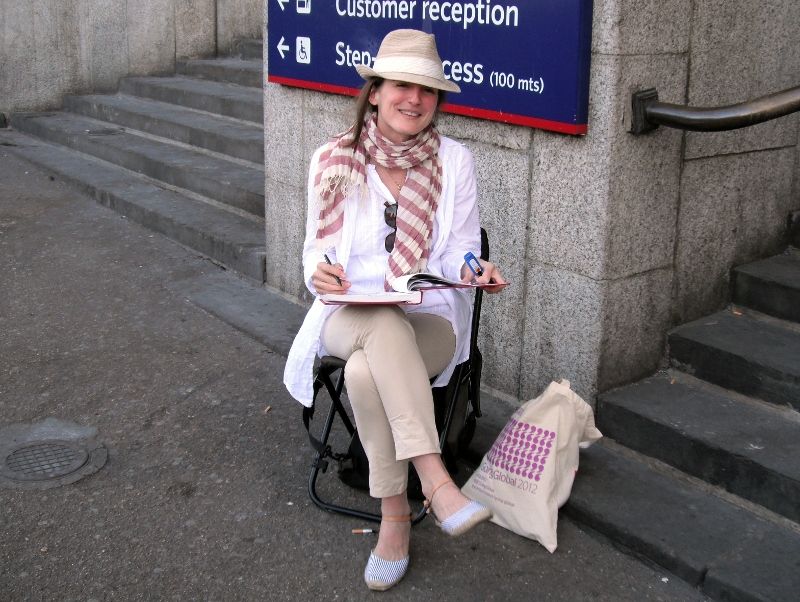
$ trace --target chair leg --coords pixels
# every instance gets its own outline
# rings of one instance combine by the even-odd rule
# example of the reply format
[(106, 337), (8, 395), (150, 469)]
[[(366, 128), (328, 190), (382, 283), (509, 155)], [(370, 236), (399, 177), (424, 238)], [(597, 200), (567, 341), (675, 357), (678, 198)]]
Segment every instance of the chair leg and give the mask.
[[(309, 496), (315, 505), (327, 511), (334, 512), (373, 522), (381, 522), (381, 515), (338, 505), (322, 499), (316, 490), (317, 479), (320, 471), (325, 472), (327, 468), (327, 457), (334, 459), (340, 459), (335, 456), (327, 442), (336, 416), (340, 417), (348, 433), (352, 436), (355, 432), (355, 427), (347, 414), (341, 401), (341, 395), (344, 384), (344, 376), (341, 371), (335, 386), (331, 379), (331, 372), (320, 372), (317, 376), (317, 380), (325, 387), (331, 399), (331, 406), (326, 418), (320, 440), (322, 444), (322, 450), (318, 452), (313, 462), (309, 476), (308, 487)], [(440, 437), (440, 449), (444, 450), (457, 401), (459, 387), (455, 387), (453, 394), (447, 404), (444, 423)], [(421, 522), (427, 514), (426, 510), (423, 506), (411, 520), (412, 526)], [(470, 377), (470, 371), (461, 365), (458, 369), (458, 382), (462, 382)], [(317, 390), (323, 388), (315, 383), (315, 399)]]
[(380, 522), (381, 516), (377, 514), (337, 505), (322, 499), (316, 491), (316, 484), (319, 472), (327, 470), (327, 462), (326, 457), (336, 458), (327, 443), (330, 435), (335, 417), (339, 416), (351, 437), (355, 432), (355, 428), (341, 403), (341, 394), (344, 383), (343, 374), (340, 374), (336, 386), (331, 380), (329, 373), (321, 373), (317, 377), (325, 387), (331, 399), (331, 406), (327, 415), (320, 439), (324, 449), (318, 452), (313, 462), (309, 477), (308, 490), (311, 500), (319, 507), (327, 511), (339, 513), (374, 522)]

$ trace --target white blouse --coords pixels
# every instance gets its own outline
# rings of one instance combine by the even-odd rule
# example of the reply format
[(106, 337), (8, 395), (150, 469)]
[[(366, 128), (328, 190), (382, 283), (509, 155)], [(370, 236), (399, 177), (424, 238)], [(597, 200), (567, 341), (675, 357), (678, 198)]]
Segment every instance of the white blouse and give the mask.
[[(325, 251), (334, 263), (341, 263), (350, 282), (352, 292), (383, 291), (388, 255), (384, 247), (384, 240), (391, 230), (383, 218), (384, 202), (395, 202), (372, 165), (368, 166), (367, 180), (369, 193), (365, 200), (353, 195), (345, 200), (344, 223), (338, 247), (323, 251), (316, 248), (316, 234), (319, 203), (314, 192), (313, 181), (322, 147), (313, 154), (309, 171), (306, 234), (303, 252), (304, 276), (307, 288), (316, 295), (310, 280)], [(442, 191), (434, 219), (431, 251), (426, 270), (451, 279), (459, 279), (464, 255), (467, 251), (480, 255), (480, 235), (476, 195), (476, 181), (472, 153), (458, 142), (442, 136), (439, 156), (442, 162)], [(311, 406), (313, 394), (313, 366), (315, 357), (327, 354), (320, 338), (325, 319), (340, 306), (326, 306), (316, 299), (306, 316), (290, 350), (284, 373), (284, 383), (292, 396), (306, 406)], [(424, 292), (422, 304), (401, 306), (406, 312), (423, 312), (442, 316), (452, 324), (456, 337), (456, 352), (450, 364), (434, 382), (434, 387), (447, 384), (456, 365), (468, 358), (472, 300), (472, 293), (465, 289), (440, 289)]]

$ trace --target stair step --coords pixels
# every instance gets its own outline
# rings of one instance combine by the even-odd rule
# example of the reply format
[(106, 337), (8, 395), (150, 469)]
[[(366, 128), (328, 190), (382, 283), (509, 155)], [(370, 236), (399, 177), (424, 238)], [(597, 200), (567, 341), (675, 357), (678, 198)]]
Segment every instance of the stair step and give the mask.
[(240, 85), (261, 88), (263, 79), (263, 64), (261, 60), (243, 59), (230, 57), (229, 58), (203, 59), (176, 62), (176, 73), (194, 77), (198, 77), (215, 81), (232, 83)]
[(733, 270), (733, 302), (782, 319), (800, 322), (800, 258), (788, 253), (738, 267)]
[(800, 521), (800, 416), (792, 410), (780, 409), (740, 397), (702, 383), (696, 383), (682, 375), (660, 374), (600, 395), (597, 402), (597, 423), (602, 433), (621, 444), (667, 463), (683, 471), (763, 506), (796, 522)]
[(189, 190), (256, 215), (264, 215), (264, 176), (262, 167), (255, 165), (247, 166), (186, 148), (134, 134), (118, 126), (111, 126), (107, 123), (69, 113), (12, 114), (12, 126), (21, 131), (74, 149), (178, 187)]
[(745, 310), (729, 309), (678, 327), (668, 334), (669, 355), (672, 365), (701, 379), (777, 405), (787, 405), (796, 410), (800, 410), (800, 331), (791, 323), (754, 317)]
[(65, 98), (64, 109), (82, 115), (220, 153), (262, 165), (264, 157), (264, 145), (263, 130), (260, 125), (214, 116), (191, 109), (154, 100), (124, 95), (91, 95)]
[(12, 130), (0, 131), (0, 142), (4, 149), (44, 169), (90, 195), (103, 205), (150, 229), (160, 233), (205, 255), (222, 264), (260, 282), (264, 282), (265, 251), (263, 221), (238, 215), (171, 190), (164, 189), (125, 169), (57, 145), (47, 143)]
[(250, 59), (263, 60), (263, 41), (260, 39), (242, 39), (237, 41), (236, 46), (236, 53), (243, 59)]
[(619, 545), (662, 566), (690, 583), (712, 598), (728, 600), (795, 600), (800, 580), (800, 532), (789, 525), (767, 520), (746, 509), (721, 498), (687, 479), (656, 470), (632, 452), (623, 452), (611, 444), (601, 442), (581, 452), (580, 467), (569, 501), (563, 510), (570, 517), (605, 535)]
[(286, 295), (261, 284), (247, 281), (222, 271), (214, 271), (189, 279), (175, 282), (168, 286), (196, 305), (259, 342), (267, 348), (284, 356), (288, 355), (290, 348), (307, 312), (307, 307), (292, 301)]
[(160, 101), (252, 122), (263, 125), (263, 95), (260, 89), (200, 79), (181, 77), (133, 77), (120, 80), (120, 92), (130, 95), (149, 98)]

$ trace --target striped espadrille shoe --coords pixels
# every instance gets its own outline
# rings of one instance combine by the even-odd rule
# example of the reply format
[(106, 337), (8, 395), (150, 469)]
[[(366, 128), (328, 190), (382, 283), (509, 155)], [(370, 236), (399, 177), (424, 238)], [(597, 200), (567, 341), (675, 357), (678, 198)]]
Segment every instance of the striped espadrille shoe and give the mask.
[[(465, 533), (478, 524), (492, 518), (492, 511), (478, 501), (470, 500), (466, 505), (442, 521), (436, 520), (436, 524), (447, 534), (454, 537)], [(436, 492), (442, 487), (451, 483), (457, 487), (453, 481), (448, 479), (435, 487), (428, 498), (424, 501), (424, 505), (428, 513), (431, 513), (431, 503)]]
[[(373, 550), (370, 555), (364, 574), (365, 581), (369, 589), (377, 591), (385, 591), (397, 584), (406, 574), (410, 561), (410, 555), (400, 560), (386, 560), (376, 555)], [(382, 521), (397, 522), (410, 522), (412, 517), (410, 513), (406, 515), (386, 515), (382, 516)]]
[(410, 561), (410, 555), (400, 560), (392, 561), (383, 559), (371, 552), (364, 574), (365, 581), (369, 589), (377, 591), (385, 591), (397, 584), (406, 574)]

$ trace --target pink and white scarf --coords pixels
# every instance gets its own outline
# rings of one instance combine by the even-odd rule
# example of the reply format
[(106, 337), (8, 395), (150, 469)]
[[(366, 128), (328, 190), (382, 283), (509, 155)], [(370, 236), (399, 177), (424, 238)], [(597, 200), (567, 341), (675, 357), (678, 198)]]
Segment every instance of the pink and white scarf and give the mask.
[(388, 260), (387, 283), (400, 276), (425, 270), (429, 256), (434, 216), (441, 191), (441, 164), (438, 154), (441, 139), (434, 127), (430, 125), (410, 140), (398, 144), (387, 139), (377, 129), (377, 115), (366, 117), (359, 142), (353, 146), (346, 146), (353, 138), (346, 133), (332, 140), (321, 154), (314, 182), (315, 190), (321, 202), (317, 233), (317, 247), (328, 250), (340, 240), (344, 214), (344, 200), (352, 192), (367, 196), (366, 162), (370, 161), (387, 168), (403, 168), (409, 171), (398, 197), (396, 242)]

